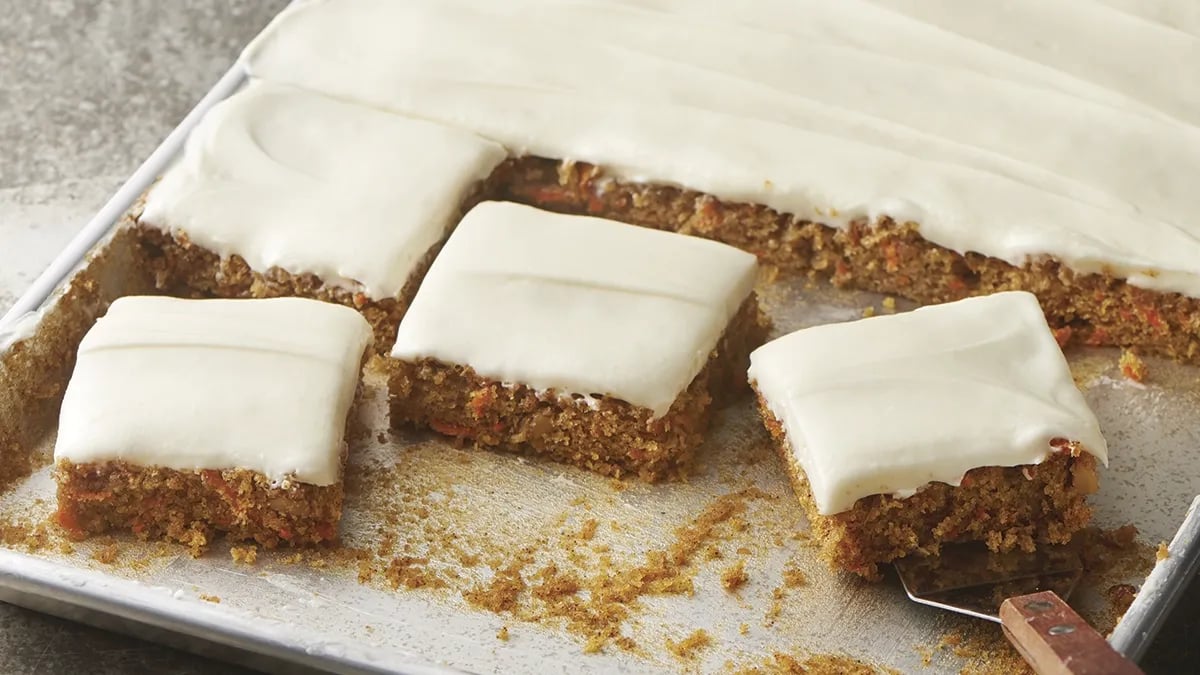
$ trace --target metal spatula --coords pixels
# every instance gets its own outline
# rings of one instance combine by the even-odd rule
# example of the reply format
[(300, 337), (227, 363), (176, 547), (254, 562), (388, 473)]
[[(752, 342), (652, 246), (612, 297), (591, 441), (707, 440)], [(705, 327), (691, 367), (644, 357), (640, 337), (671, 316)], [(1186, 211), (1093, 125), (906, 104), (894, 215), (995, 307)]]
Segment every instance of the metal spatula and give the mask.
[(1033, 554), (1018, 552), (995, 554), (981, 544), (959, 544), (943, 547), (940, 556), (904, 558), (894, 563), (908, 596), (916, 602), (1000, 623), (1006, 636), (1038, 675), (1129, 675), (1142, 673), (1137, 666), (1116, 651), (1065, 602), (1082, 575), (1082, 565), (1078, 550), (1072, 546), (1046, 547)]

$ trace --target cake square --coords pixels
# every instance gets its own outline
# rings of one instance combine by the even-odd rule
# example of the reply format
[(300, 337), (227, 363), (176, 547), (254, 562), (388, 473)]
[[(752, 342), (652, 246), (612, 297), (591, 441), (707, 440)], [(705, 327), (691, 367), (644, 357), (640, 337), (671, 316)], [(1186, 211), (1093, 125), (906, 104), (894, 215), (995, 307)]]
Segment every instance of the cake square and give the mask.
[(918, 309), (914, 312), (804, 329), (772, 341), (752, 353), (749, 377), (758, 394), (761, 410), (826, 558), (836, 567), (870, 577), (878, 576), (878, 565), (914, 553), (935, 554), (943, 542), (984, 541), (994, 550), (1031, 549), (1039, 542), (1064, 543), (1091, 518), (1085, 496), (1097, 489), (1096, 462), (1107, 464), (1107, 449), (1096, 418), (1081, 395), (1033, 294), (1007, 292)]
[(483, 183), (508, 154), (503, 147), (472, 133), (341, 101), (283, 85), (252, 81), (246, 88), (213, 108), (190, 135), (183, 156), (150, 191), (137, 222), (143, 251), (160, 289), (170, 295), (200, 297), (311, 297), (355, 307), (373, 324), (380, 348), (388, 345), (423, 273), (452, 226), (485, 189)]
[(139, 536), (169, 538), (202, 549), (212, 534), (222, 532), (234, 539), (252, 539), (265, 546), (315, 543), (336, 539), (342, 501), (342, 470), (347, 453), (346, 434), (364, 356), (372, 338), (369, 324), (353, 309), (308, 299), (200, 300), (132, 296), (116, 300), (80, 342), (77, 361), (63, 399), (55, 451), (59, 524), (75, 538), (127, 527)]
[(753, 290), (757, 265), (754, 256), (716, 242), (583, 216), (567, 216), (507, 202), (482, 202), (466, 215), (432, 266), (400, 327), (392, 353), (390, 387), (392, 424), (424, 426), (480, 445), (545, 456), (613, 476), (634, 474), (651, 481), (684, 473), (708, 423), (711, 402), (744, 388), (748, 352), (764, 339), (765, 329)]

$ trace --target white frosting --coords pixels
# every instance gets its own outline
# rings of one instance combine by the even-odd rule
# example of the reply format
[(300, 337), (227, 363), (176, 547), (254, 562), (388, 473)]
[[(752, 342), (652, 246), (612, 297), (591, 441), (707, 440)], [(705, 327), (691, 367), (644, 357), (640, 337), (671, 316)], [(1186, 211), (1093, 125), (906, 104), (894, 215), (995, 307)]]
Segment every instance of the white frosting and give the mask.
[(651, 410), (660, 417), (702, 369), (731, 318), (752, 291), (757, 268), (755, 256), (713, 241), (587, 217), (561, 215), (507, 202), (483, 202), (467, 214), (436, 259), (401, 324), (392, 356), (401, 359), (433, 358), (447, 363), (468, 365), (483, 377), (565, 394), (604, 394)]
[(156, 466), (179, 470), (249, 468), (277, 481), (288, 479), (326, 486), (339, 481), (346, 420), (357, 387), (362, 356), (373, 335), (369, 325), (356, 311), (339, 305), (298, 298), (258, 300), (189, 300), (137, 296), (118, 299), (83, 339), (61, 409), (55, 456), (80, 463), (122, 460), (138, 466)]
[(331, 285), (362, 289), (372, 299), (396, 297), (427, 250), (443, 238), (466, 193), (507, 156), (502, 147), (467, 132), (351, 104), (289, 87), (252, 81), (247, 88), (212, 109), (189, 137), (183, 157), (151, 191), (141, 222), (186, 234), (192, 242), (224, 255), (238, 254), (260, 273), (276, 266), (292, 273), (312, 273)]
[(1184, 1), (1151, 3), (1143, 14), (1084, 0), (1062, 0), (1049, 11), (1041, 0), (1011, 0), (982, 8), (949, 1), (821, 0), (578, 0), (317, 0), (297, 4), (277, 18), (247, 49), (243, 58), (252, 74), (471, 130), (506, 145), (513, 152), (600, 163), (628, 180), (664, 181), (842, 226), (854, 218), (884, 215), (919, 222), (923, 237), (959, 252), (976, 251), (1017, 264), (1048, 254), (1083, 272), (1110, 272), (1144, 288), (1200, 294), (1200, 78), (1187, 78), (1188, 64), (1200, 64), (1200, 42)]
[(1077, 441), (1107, 466), (1107, 447), (1096, 419), (1075, 384), (1062, 353), (1048, 327), (1035, 296), (1022, 292), (1008, 292), (922, 308), (909, 313), (804, 329), (772, 341), (752, 353), (749, 375), (769, 409), (782, 425), (797, 463), (804, 470), (820, 514), (834, 514), (852, 507), (857, 499), (876, 494), (909, 496), (932, 481), (958, 485), (966, 472), (976, 467), (1038, 464), (1051, 455), (1050, 439), (1060, 438)]

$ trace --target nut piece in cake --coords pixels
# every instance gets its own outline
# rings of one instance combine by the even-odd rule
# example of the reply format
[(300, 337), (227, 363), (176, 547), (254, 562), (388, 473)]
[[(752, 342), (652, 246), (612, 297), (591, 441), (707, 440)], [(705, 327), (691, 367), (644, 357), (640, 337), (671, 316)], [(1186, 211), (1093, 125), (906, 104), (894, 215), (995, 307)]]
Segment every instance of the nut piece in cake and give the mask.
[(1031, 549), (1039, 542), (1063, 543), (1088, 522), (1091, 514), (1085, 500), (1097, 488), (1096, 463), (1107, 463), (1107, 449), (1096, 419), (1073, 382), (1068, 367), (1033, 294), (1010, 292), (922, 308), (910, 313), (809, 328), (781, 337), (756, 350), (751, 357), (750, 379), (757, 392), (764, 420), (774, 439), (825, 556), (834, 567), (874, 578), (878, 565), (914, 553), (936, 553), (942, 543), (980, 540), (995, 550)]
[(340, 101), (322, 95), (270, 83), (255, 82), (211, 110), (191, 135), (182, 158), (149, 193), (137, 226), (147, 264), (153, 268), (158, 286), (169, 294), (202, 297), (309, 297), (346, 304), (362, 311), (374, 327), (381, 349), (391, 342), (399, 320), (436, 250), (470, 202), (479, 198), (480, 184), (507, 155), (503, 147), (468, 132)]
[(142, 537), (161, 537), (189, 543), (199, 551), (216, 531), (235, 539), (252, 539), (265, 546), (314, 543), (336, 539), (342, 504), (342, 472), (346, 455), (346, 429), (359, 384), (363, 356), (372, 339), (369, 324), (355, 311), (338, 305), (297, 298), (250, 300), (185, 300), (161, 297), (127, 297), (116, 300), (80, 343), (77, 361), (63, 400), (55, 452), (59, 524), (77, 539), (113, 529), (129, 529)]
[(431, 268), (400, 328), (392, 354), (390, 388), (392, 424), (426, 427), (482, 445), (548, 457), (613, 476), (636, 474), (649, 481), (684, 473), (708, 423), (712, 401), (744, 389), (748, 353), (764, 339), (765, 327), (753, 291), (757, 260), (752, 255), (712, 241), (581, 216), (566, 216), (506, 202), (483, 202), (466, 215)]

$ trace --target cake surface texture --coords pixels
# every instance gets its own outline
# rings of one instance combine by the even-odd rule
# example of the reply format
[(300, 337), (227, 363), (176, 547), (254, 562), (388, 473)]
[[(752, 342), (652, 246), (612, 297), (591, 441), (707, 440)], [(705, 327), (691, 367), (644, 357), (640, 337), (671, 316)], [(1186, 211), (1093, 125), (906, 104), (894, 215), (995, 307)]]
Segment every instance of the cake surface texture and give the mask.
[[(1010, 292), (917, 309), (913, 312), (804, 329), (772, 341), (752, 353), (750, 375), (769, 429), (775, 437), (828, 556), (839, 566), (874, 573), (874, 564), (950, 541), (979, 538), (999, 548), (1029, 547), (1042, 538), (1060, 543), (1086, 522), (1085, 494), (1095, 490), (1094, 464), (1107, 464), (1107, 448), (1096, 419), (1077, 387), (1033, 294)], [(902, 529), (915, 514), (912, 533)]]
[[(643, 468), (637, 456), (648, 447), (667, 454), (650, 462), (682, 460), (698, 442), (712, 395), (746, 381), (738, 367), (766, 332), (753, 293), (757, 265), (753, 256), (716, 242), (586, 217), (562, 215), (506, 202), (483, 202), (466, 215), (431, 268), (400, 328), (392, 353), (397, 372), (392, 377), (393, 423), (416, 422), (487, 444), (533, 444), (546, 454), (555, 450), (586, 456), (584, 442), (609, 447), (608, 454), (632, 454), (625, 469)], [(556, 426), (547, 416), (566, 415)], [(622, 432), (633, 446), (621, 447)]]
[(362, 308), (369, 303), (384, 310), (388, 340), (428, 261), (485, 179), (506, 156), (504, 148), (469, 132), (348, 103), (287, 86), (254, 81), (209, 112), (191, 135), (181, 158), (151, 190), (138, 221), (162, 262), (160, 284), (167, 288), (220, 297), (309, 296)]
[(194, 535), (216, 530), (271, 545), (282, 540), (318, 541), (333, 538), (340, 510), (342, 470), (346, 452), (346, 428), (358, 387), (363, 354), (372, 339), (368, 323), (352, 309), (297, 297), (261, 300), (189, 300), (137, 296), (118, 299), (83, 339), (62, 406), (55, 452), (59, 485), (59, 520), (72, 534), (85, 535), (115, 527), (132, 527), (140, 534), (161, 534), (194, 542)]
[[(1035, 291), (1053, 325), (1078, 342), (1135, 345), (1187, 360), (1200, 360), (1200, 195), (1191, 187), (1200, 175), (1200, 87), (1160, 65), (1200, 59), (1200, 34), (1192, 19), (1102, 3), (1074, 3), (1049, 17), (1036, 0), (1023, 0), (969, 11), (947, 2), (750, 2), (746, 3), (429, 0), (317, 0), (285, 10), (246, 50), (242, 58), (252, 75), (469, 130), (507, 147), (514, 170), (497, 179), (506, 199), (716, 238), (756, 253), (766, 262), (831, 276), (837, 282), (934, 303), (1008, 290)], [(558, 171), (535, 171), (538, 160), (559, 164)]]

